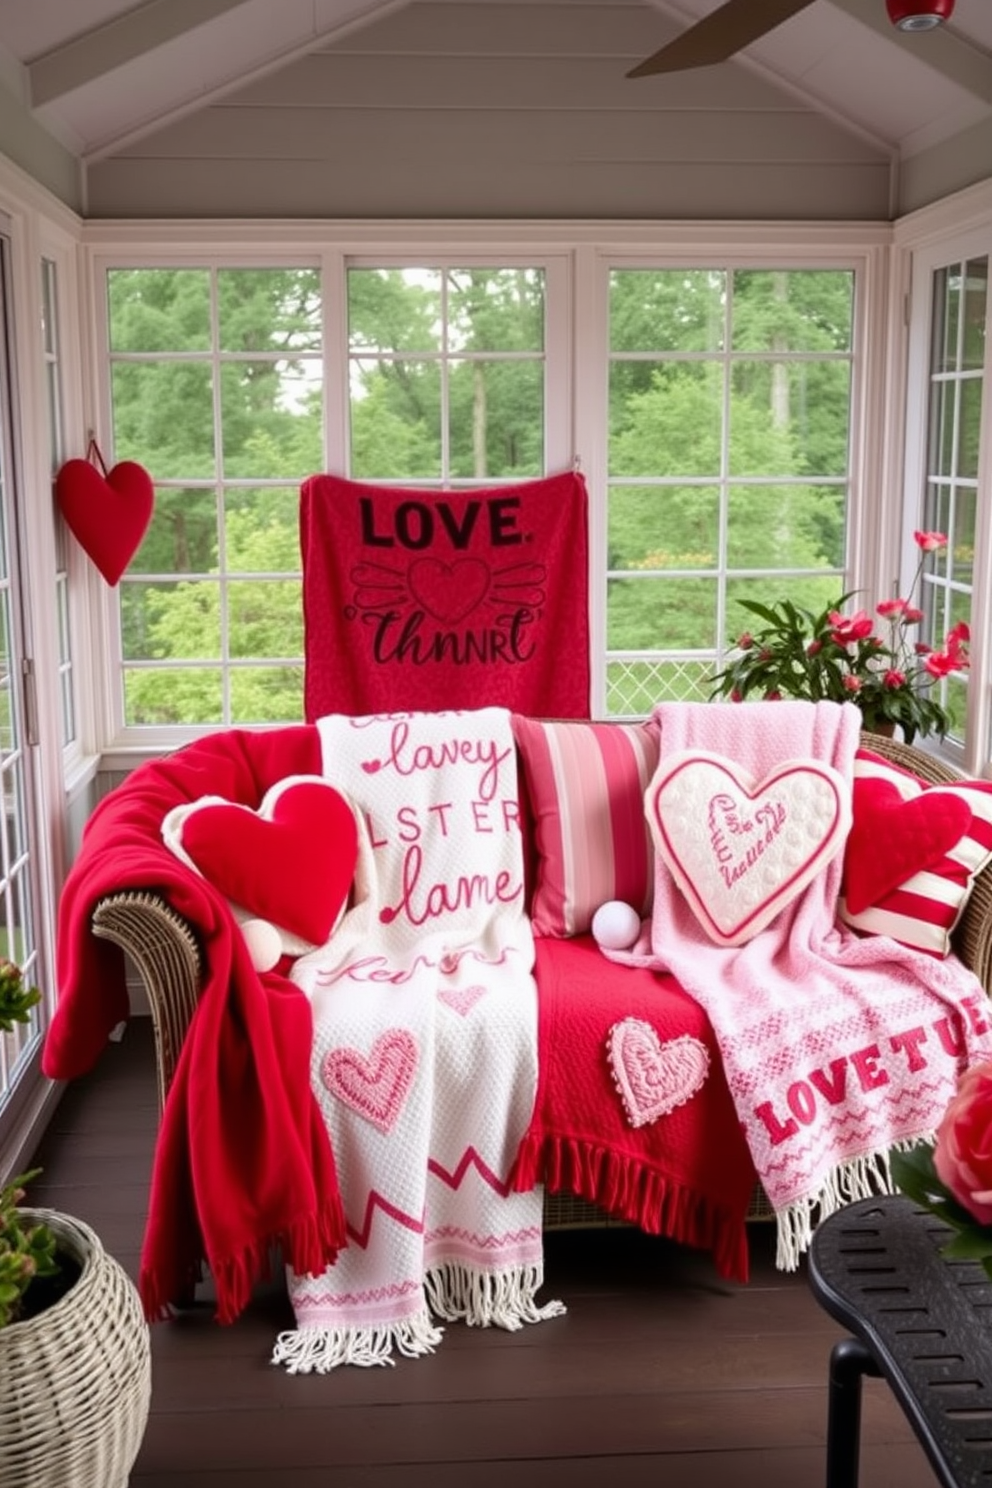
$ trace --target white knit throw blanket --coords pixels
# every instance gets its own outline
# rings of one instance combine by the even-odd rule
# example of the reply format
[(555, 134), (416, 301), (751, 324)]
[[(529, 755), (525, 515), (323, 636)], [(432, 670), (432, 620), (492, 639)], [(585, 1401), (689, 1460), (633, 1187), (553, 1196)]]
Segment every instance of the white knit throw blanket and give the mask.
[(353, 902), (326, 945), (298, 961), (291, 976), (311, 1000), (315, 1022), (311, 1078), (331, 1139), (347, 1218), (348, 1243), (334, 1266), (317, 1276), (287, 1275), (297, 1326), (278, 1338), (273, 1360), (294, 1372), (326, 1371), (345, 1363), (372, 1365), (433, 1352), (442, 1336), (436, 1318), (515, 1329), (563, 1311), (559, 1303), (539, 1305), (534, 1298), (543, 1281), (542, 1192), (510, 1193), (507, 1178), (533, 1110), (537, 1071), (537, 1014), (533, 938), (525, 908), (515, 754), (508, 710), (493, 708), (478, 711), (360, 717), (330, 715), (318, 721), (325, 777), (353, 803), (359, 825), (360, 851)]
[[(777, 916), (744, 945), (722, 946), (707, 935), (661, 856), (657, 860), (653, 917), (634, 953), (610, 952), (612, 959), (666, 969), (707, 1009), (733, 1096), (761, 1182), (778, 1218), (778, 1267), (794, 1270), (817, 1221), (848, 1202), (890, 1189), (888, 1150), (932, 1135), (963, 1068), (992, 1053), (987, 999), (979, 981), (956, 957), (941, 961), (880, 936), (859, 938), (835, 919), (843, 862), (842, 851)], [(810, 759), (832, 766), (850, 787), (861, 716), (851, 704), (782, 702), (743, 704), (662, 704), (655, 709), (661, 744), (657, 781), (672, 756), (697, 749), (736, 762), (756, 785), (785, 760)]]

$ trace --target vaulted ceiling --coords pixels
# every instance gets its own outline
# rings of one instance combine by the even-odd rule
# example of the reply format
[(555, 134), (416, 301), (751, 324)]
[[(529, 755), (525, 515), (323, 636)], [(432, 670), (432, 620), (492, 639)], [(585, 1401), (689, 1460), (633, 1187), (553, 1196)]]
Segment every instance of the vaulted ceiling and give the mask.
[(771, 87), (880, 154), (904, 162), (992, 124), (992, 3), (988, 0), (957, 0), (952, 20), (938, 31), (908, 35), (893, 28), (883, 0), (815, 0), (732, 60), (694, 72), (630, 80), (627, 71), (718, 5), (715, 0), (333, 0), (0, 0), (0, 79), (33, 120), (92, 172), (104, 162), (136, 157), (147, 143), (240, 102), (306, 94), (317, 59), (335, 64), (320, 86), (338, 92), (349, 69), (378, 68), (399, 105), (416, 78), (435, 111), (486, 106), (485, 87), (503, 88), (503, 107), (533, 110), (543, 82), (548, 97), (621, 113), (667, 108), (675, 97), (682, 112), (711, 107), (715, 91), (741, 87), (741, 77)]

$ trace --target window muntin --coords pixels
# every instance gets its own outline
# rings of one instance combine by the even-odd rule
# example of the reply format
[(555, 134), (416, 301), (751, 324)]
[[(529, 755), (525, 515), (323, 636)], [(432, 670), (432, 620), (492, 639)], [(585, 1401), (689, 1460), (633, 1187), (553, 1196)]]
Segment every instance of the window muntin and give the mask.
[[(46, 257), (41, 262), (42, 356), (45, 378), (50, 467), (53, 480), (65, 459), (65, 439), (62, 388), (62, 372), (58, 312), (58, 270), (55, 261)], [(59, 703), (62, 747), (67, 750), (77, 739), (77, 730), (69, 584), (68, 531), (64, 520), (56, 512), (54, 526), (56, 557), (55, 592)]]
[(702, 700), (731, 639), (747, 626), (738, 599), (765, 601), (787, 597), (814, 609), (841, 595), (846, 561), (854, 332), (854, 273), (848, 270), (710, 268), (613, 268), (609, 283), (609, 390), (606, 618), (606, 698), (608, 713), (639, 714), (661, 699)]

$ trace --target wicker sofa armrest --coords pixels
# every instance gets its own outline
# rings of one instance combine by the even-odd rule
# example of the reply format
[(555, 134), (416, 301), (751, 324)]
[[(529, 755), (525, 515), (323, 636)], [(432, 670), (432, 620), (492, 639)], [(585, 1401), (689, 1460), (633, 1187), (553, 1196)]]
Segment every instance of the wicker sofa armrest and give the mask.
[(118, 945), (139, 971), (149, 1004), (154, 1028), (160, 1109), (163, 1105), (200, 993), (204, 968), (201, 950), (191, 925), (158, 892), (127, 890), (102, 898), (95, 906), (91, 921), (93, 934)]

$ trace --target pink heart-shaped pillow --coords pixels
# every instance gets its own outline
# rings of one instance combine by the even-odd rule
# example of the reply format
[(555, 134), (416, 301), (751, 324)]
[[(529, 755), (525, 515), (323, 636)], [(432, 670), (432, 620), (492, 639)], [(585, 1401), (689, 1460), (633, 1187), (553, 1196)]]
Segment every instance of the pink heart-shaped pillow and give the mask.
[(123, 461), (113, 466), (105, 475), (87, 459), (77, 458), (64, 463), (57, 474), (55, 484), (56, 499), (66, 523), (108, 584), (116, 585), (140, 545), (152, 517), (154, 502), (154, 485), (148, 472), (137, 462)]
[(681, 752), (662, 760), (649, 787), (646, 811), (657, 851), (669, 868), (708, 938), (721, 945), (742, 945), (784, 909), (841, 850), (851, 821), (850, 789), (837, 771), (815, 759), (800, 758), (784, 762), (757, 782), (730, 759), (702, 750)]
[(258, 811), (210, 796), (170, 814), (175, 843), (208, 881), (237, 906), (314, 946), (325, 943), (347, 902), (358, 860), (358, 835), (355, 814), (345, 797), (327, 782), (316, 777), (290, 777), (268, 792)]
[(935, 867), (967, 832), (972, 820), (972, 809), (961, 796), (930, 791), (905, 800), (893, 782), (869, 777), (853, 782), (853, 824), (846, 843), (843, 892), (848, 913), (861, 914), (915, 875)]

